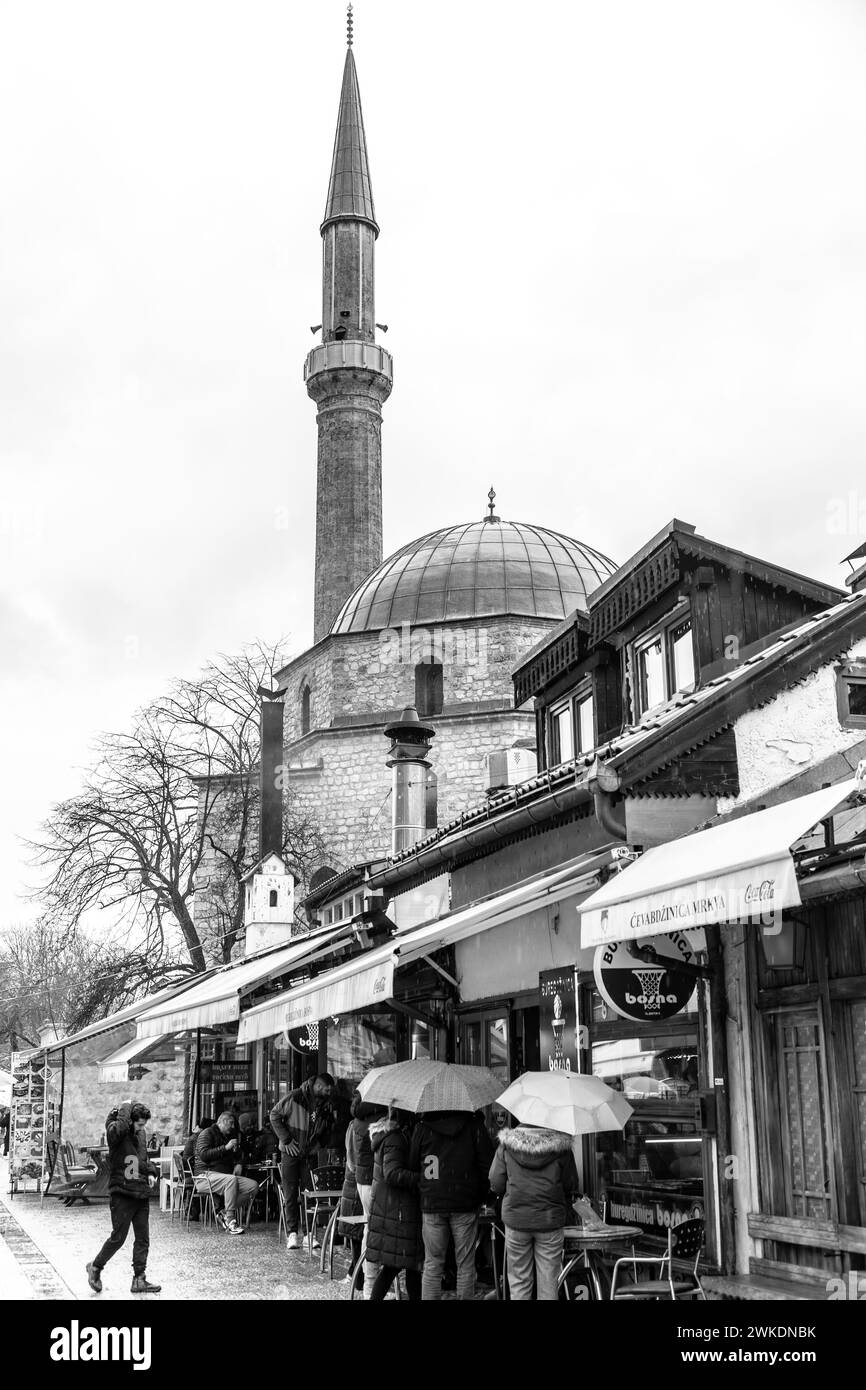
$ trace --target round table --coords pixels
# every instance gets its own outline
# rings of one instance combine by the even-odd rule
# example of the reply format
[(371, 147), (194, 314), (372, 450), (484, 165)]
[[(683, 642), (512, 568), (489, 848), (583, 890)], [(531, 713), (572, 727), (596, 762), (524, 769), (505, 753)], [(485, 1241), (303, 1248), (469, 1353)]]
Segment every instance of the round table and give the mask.
[(602, 1279), (603, 1269), (601, 1256), (610, 1252), (622, 1254), (621, 1245), (633, 1250), (634, 1240), (644, 1234), (643, 1228), (632, 1225), (601, 1225), (589, 1228), (571, 1226), (565, 1228), (564, 1263), (558, 1282), (560, 1289), (564, 1286), (568, 1298), (567, 1275), (581, 1263), (588, 1271), (597, 1301), (604, 1301)]

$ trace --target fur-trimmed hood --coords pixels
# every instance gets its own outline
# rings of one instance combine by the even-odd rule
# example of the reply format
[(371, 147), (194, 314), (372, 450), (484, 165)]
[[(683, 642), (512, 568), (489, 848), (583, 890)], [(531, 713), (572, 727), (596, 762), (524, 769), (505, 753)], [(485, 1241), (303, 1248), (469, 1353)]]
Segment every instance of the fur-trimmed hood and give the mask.
[(521, 1125), (516, 1128), (501, 1130), (498, 1137), (499, 1144), (518, 1162), (524, 1167), (539, 1168), (545, 1166), (555, 1158), (568, 1153), (572, 1147), (572, 1136), (549, 1129)]
[(398, 1131), (401, 1127), (397, 1120), (385, 1116), (370, 1123), (368, 1132), (372, 1151), (376, 1152), (383, 1142), (387, 1134)]

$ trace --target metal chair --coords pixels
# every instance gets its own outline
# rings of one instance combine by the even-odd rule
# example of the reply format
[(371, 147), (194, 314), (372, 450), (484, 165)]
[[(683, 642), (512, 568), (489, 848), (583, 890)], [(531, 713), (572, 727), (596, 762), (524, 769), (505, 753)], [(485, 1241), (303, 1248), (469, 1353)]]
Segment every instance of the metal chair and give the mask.
[[(691, 1219), (669, 1228), (667, 1250), (660, 1256), (631, 1256), (618, 1259), (614, 1266), (611, 1285), (611, 1300), (662, 1299), (668, 1298), (672, 1300), (698, 1297), (707, 1300), (698, 1275), (698, 1265), (705, 1234), (705, 1222), (701, 1219)], [(693, 1261), (692, 1268), (682, 1272), (673, 1270), (673, 1259)], [(638, 1266), (654, 1268), (655, 1277), (638, 1279)], [(620, 1271), (632, 1267), (632, 1282), (619, 1284)]]
[(302, 1190), (305, 1239), (311, 1259), (320, 1215), (327, 1213), (329, 1219), (335, 1204), (339, 1207), (345, 1175), (345, 1166), (327, 1164), (310, 1170), (310, 1187)]
[(185, 1170), (182, 1150), (177, 1150), (172, 1153), (171, 1160), (170, 1185), (170, 1222), (174, 1220), (175, 1210), (179, 1202), (179, 1214), (181, 1222), (183, 1222), (187, 1200), (194, 1192), (194, 1181)]
[[(206, 1173), (195, 1175), (191, 1160), (185, 1160), (184, 1165), (184, 1171), (191, 1180), (191, 1189), (186, 1214), (186, 1227), (189, 1232), (193, 1202), (198, 1200), (200, 1219), (204, 1225), (208, 1225), (211, 1218), (217, 1225), (216, 1218), (215, 1195), (210, 1185), (209, 1175)], [(202, 1189), (198, 1184), (204, 1178), (205, 1184)]]

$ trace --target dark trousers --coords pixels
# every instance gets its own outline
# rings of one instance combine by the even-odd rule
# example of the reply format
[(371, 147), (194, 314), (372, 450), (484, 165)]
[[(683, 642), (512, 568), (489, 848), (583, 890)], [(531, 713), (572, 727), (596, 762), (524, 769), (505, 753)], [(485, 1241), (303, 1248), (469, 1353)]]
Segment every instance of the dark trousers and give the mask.
[[(382, 1301), (400, 1271), (399, 1267), (387, 1266), (381, 1266), (372, 1288), (369, 1301)], [(409, 1301), (421, 1301), (422, 1283), (422, 1277), (420, 1271), (407, 1269), (405, 1273), (406, 1292)]]
[(282, 1151), (280, 1163), (281, 1182), (285, 1203), (287, 1233), (298, 1232), (300, 1223), (299, 1204), (299, 1191), (302, 1184), (307, 1185), (309, 1181), (309, 1167), (308, 1158), (301, 1156), (293, 1157)]
[(115, 1192), (109, 1197), (113, 1231), (92, 1263), (99, 1270), (124, 1246), (131, 1225), (134, 1233), (132, 1264), (134, 1275), (143, 1275), (146, 1271), (149, 1248), (149, 1199), (134, 1197)]

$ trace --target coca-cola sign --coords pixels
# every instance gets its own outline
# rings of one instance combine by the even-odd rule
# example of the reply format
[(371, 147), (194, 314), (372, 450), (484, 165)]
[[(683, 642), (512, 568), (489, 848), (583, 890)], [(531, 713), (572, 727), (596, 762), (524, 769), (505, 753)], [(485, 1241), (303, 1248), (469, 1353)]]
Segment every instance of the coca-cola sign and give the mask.
[(654, 937), (651, 943), (658, 960), (648, 964), (631, 953), (629, 942), (612, 942), (597, 946), (593, 963), (593, 970), (597, 988), (602, 997), (618, 1015), (637, 1021), (652, 1021), (666, 1019), (681, 1011), (689, 1001), (695, 986), (695, 975), (680, 968), (694, 962), (694, 945), (684, 933), (675, 933)]

